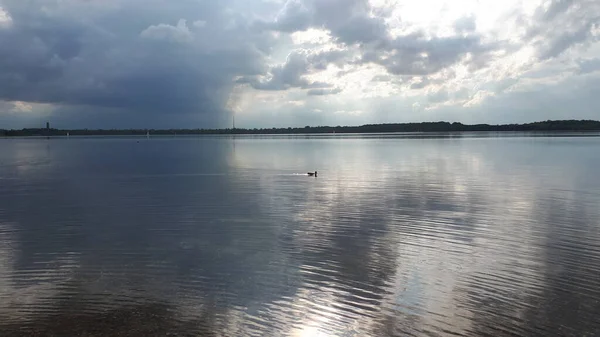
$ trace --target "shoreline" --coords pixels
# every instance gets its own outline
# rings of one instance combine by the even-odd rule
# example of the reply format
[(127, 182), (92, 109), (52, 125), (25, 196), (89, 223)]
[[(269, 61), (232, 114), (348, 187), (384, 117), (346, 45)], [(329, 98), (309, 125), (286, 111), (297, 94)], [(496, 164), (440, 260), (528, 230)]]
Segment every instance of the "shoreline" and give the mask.
[(367, 124), (359, 126), (314, 126), (278, 128), (255, 128), (251, 129), (241, 128), (211, 129), (66, 129), (32, 128), (4, 130), (0, 128), (0, 137), (6, 138), (15, 137), (56, 137), (79, 136), (164, 136), (187, 135), (321, 135), (354, 134), (396, 134), (400, 133), (415, 134), (482, 132), (590, 132), (600, 132), (600, 121), (588, 120), (557, 120), (555, 121), (546, 121), (522, 124), (500, 124), (496, 125), (484, 124), (469, 124), (442, 122), (404, 123), (386, 124)]

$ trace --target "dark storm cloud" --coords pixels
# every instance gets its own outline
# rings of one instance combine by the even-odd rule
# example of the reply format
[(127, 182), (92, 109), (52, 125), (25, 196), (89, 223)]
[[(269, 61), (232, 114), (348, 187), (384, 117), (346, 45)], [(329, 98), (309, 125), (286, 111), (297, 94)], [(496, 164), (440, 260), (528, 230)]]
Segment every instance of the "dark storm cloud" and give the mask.
[(0, 4), (12, 19), (11, 24), (0, 29), (0, 100), (33, 102), (115, 108), (130, 112), (183, 113), (198, 112), (214, 113), (223, 111), (234, 76), (263, 73), (263, 52), (268, 50), (273, 41), (268, 33), (257, 33), (250, 30), (241, 16), (225, 11), (231, 1), (200, 1), (184, 0), (171, 2), (166, 7), (163, 1), (113, 0), (101, 2), (21, 0), (5, 0)]

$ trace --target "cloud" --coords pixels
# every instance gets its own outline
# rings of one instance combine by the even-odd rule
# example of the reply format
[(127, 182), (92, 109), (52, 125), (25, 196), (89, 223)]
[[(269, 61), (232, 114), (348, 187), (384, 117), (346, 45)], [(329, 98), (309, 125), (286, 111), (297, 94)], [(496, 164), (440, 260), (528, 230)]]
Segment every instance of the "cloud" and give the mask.
[[(339, 0), (318, 1), (314, 0), (289, 0), (280, 14), (273, 22), (262, 23), (264, 27), (285, 32), (303, 31), (312, 28), (324, 28), (329, 31), (337, 43), (347, 46), (357, 46), (361, 56), (359, 62), (376, 64), (385, 67), (390, 74), (399, 75), (421, 75), (435, 73), (460, 61), (462, 57), (468, 53), (475, 54), (484, 54), (498, 46), (483, 44), (480, 37), (475, 34), (468, 36), (453, 36), (447, 37), (429, 36), (422, 31), (413, 32), (393, 37), (384, 17), (374, 17), (370, 14), (375, 10), (368, 1), (358, 0), (345, 1)], [(462, 31), (471, 31), (475, 29), (474, 17), (466, 17), (457, 21), (455, 26)]]
[[(600, 5), (597, 1), (589, 0), (554, 0), (545, 5), (543, 4), (537, 8), (532, 18), (532, 22), (527, 26), (527, 33), (525, 38), (537, 45), (538, 57), (543, 60), (553, 58), (558, 56), (573, 46), (580, 44), (592, 37), (592, 30), (600, 21)], [(597, 37), (593, 39), (598, 41)]]
[[(260, 126), (293, 124), (303, 125), (328, 121), (333, 123), (418, 121), (424, 118), (438, 119), (445, 117), (482, 122), (497, 120), (498, 116), (515, 116), (501, 111), (514, 108), (513, 98), (535, 97), (549, 85), (556, 85), (572, 97), (580, 97), (582, 103), (571, 103), (578, 108), (567, 107), (556, 90), (538, 110), (527, 108), (527, 114), (548, 120), (545, 104), (563, 107), (565, 118), (591, 115), (585, 107), (599, 104), (597, 95), (585, 95), (574, 85), (580, 77), (595, 83), (600, 45), (600, 2), (592, 0), (562, 0), (500, 3), (488, 0), (463, 3), (356, 0), (221, 1), (107, 0), (103, 1), (57, 0), (0, 0), (0, 102), (4, 102), (0, 120), (7, 125), (22, 125), (51, 116), (59, 125), (86, 126), (221, 127), (229, 125), (231, 112), (236, 110), (236, 122)], [(15, 102), (31, 105), (31, 112), (15, 113)], [(360, 118), (333, 111), (363, 111)]]
[(432, 92), (427, 95), (428, 101), (434, 103), (444, 102), (444, 101), (448, 100), (449, 96), (449, 95), (447, 91), (443, 89), (441, 89), (436, 92)]
[(348, 44), (359, 43), (366, 43), (377, 40), (383, 35), (387, 34), (386, 26), (382, 18), (369, 16), (370, 6), (366, 0), (329, 0), (325, 1), (315, 0), (288, 0), (275, 20), (270, 22), (262, 22), (261, 27), (289, 33), (306, 30), (312, 27), (322, 27), (332, 32), (336, 39), (340, 42)]
[(392, 77), (388, 75), (376, 75), (370, 80), (373, 82), (387, 82), (392, 80)]
[[(116, 0), (97, 2), (63, 1), (59, 2), (6, 0), (3, 7), (13, 20), (11, 26), (0, 30), (0, 100), (30, 102), (77, 106), (92, 106), (98, 109), (120, 109), (123, 113), (120, 118), (143, 119), (146, 115), (195, 113), (208, 115), (222, 113), (235, 76), (257, 74), (263, 71), (265, 54), (260, 50), (273, 42), (268, 35), (251, 31), (236, 14), (226, 12), (230, 1), (216, 3), (182, 0), (165, 7), (162, 1)], [(187, 20), (194, 22), (206, 22), (205, 26), (198, 30), (198, 24), (188, 27)]]
[(332, 88), (330, 89), (312, 89), (307, 92), (308, 95), (315, 96), (331, 95), (339, 93), (342, 91), (340, 88)]
[(554, 36), (546, 42), (542, 42), (539, 51), (539, 56), (542, 60), (556, 57), (562, 53), (573, 45), (580, 43), (586, 40), (591, 33), (592, 24), (588, 23), (587, 25), (563, 32)]
[(485, 53), (493, 48), (492, 46), (485, 46), (481, 41), (480, 37), (476, 36), (457, 37), (429, 37), (419, 34), (411, 34), (406, 36), (400, 37), (392, 40), (382, 41), (383, 44), (381, 48), (369, 51), (364, 54), (362, 61), (381, 65), (385, 67), (389, 73), (397, 75), (426, 75), (436, 73), (457, 63), (462, 60), (468, 53), (476, 55)]
[(254, 88), (260, 90), (287, 90), (291, 88), (311, 89), (324, 88), (328, 88), (332, 86), (331, 84), (319, 81), (312, 81), (307, 79), (306, 75), (322, 70), (326, 69), (329, 64), (338, 62), (347, 56), (346, 52), (338, 50), (333, 50), (321, 52), (313, 52), (303, 49), (293, 50), (288, 56), (285, 63), (273, 66), (269, 70), (267, 75), (240, 78), (237, 83), (249, 83)]
[(292, 0), (286, 2), (283, 8), (275, 20), (271, 25), (266, 25), (270, 28), (276, 29), (280, 31), (289, 32), (302, 31), (308, 29), (310, 25), (311, 15), (310, 10), (304, 5), (302, 1), (296, 0)]
[(0, 28), (10, 26), (12, 22), (12, 19), (10, 15), (0, 6)]
[(4, 112), (5, 113), (11, 114), (25, 112), (30, 112), (33, 110), (33, 106), (31, 104), (24, 102), (17, 101), (13, 102), (4, 102), (0, 101), (0, 113)]
[(172, 41), (181, 43), (186, 42), (191, 42), (193, 38), (192, 34), (188, 28), (186, 20), (180, 19), (176, 26), (165, 24), (153, 25), (141, 32), (140, 36), (144, 38), (151, 39), (167, 41)]
[(454, 22), (454, 28), (458, 33), (471, 32), (475, 31), (476, 27), (476, 17), (473, 15), (468, 15), (470, 16), (465, 16), (460, 18)]
[(594, 58), (590, 59), (586, 59), (580, 60), (577, 61), (579, 69), (579, 73), (583, 74), (590, 73), (600, 70), (600, 58)]
[(265, 80), (255, 79), (246, 79), (242, 80), (251, 84), (255, 89), (264, 90), (285, 90), (296, 87), (307, 88), (314, 84), (302, 77), (309, 71), (309, 65), (305, 54), (301, 52), (293, 52), (288, 55), (286, 62), (283, 64), (272, 67), (269, 72), (270, 77)]
[(416, 82), (412, 83), (410, 86), (411, 89), (421, 89), (427, 86), (430, 82), (431, 81), (427, 78), (423, 78)]
[(207, 24), (208, 23), (204, 20), (198, 20), (193, 22), (193, 26), (199, 28), (205, 27)]

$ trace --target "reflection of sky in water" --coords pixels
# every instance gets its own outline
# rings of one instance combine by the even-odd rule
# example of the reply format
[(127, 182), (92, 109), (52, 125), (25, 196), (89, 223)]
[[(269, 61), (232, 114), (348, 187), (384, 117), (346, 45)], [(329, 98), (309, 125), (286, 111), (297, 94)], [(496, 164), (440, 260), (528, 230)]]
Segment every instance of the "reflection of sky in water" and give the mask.
[[(599, 138), (316, 139), (244, 139), (190, 138), (142, 140), (128, 139), (6, 140), (0, 150), (0, 315), (19, 325), (51, 313), (68, 315), (70, 309), (96, 315), (128, 305), (164, 305), (157, 323), (174, 325), (177, 332), (212, 331), (215, 335), (366, 336), (425, 334), (501, 335), (510, 333), (534, 335), (557, 331), (576, 334), (600, 328), (594, 318), (599, 309), (600, 284), (595, 276), (600, 269), (599, 179), (593, 170), (600, 164)], [(297, 174), (318, 169), (317, 179)]]

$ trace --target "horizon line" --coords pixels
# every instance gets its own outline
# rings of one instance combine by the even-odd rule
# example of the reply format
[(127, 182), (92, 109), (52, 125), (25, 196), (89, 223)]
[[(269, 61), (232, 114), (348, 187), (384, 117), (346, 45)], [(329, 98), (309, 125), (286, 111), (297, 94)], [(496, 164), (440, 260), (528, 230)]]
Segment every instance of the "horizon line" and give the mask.
[(131, 127), (127, 128), (91, 128), (87, 127), (69, 128), (57, 128), (37, 127), (26, 127), (18, 129), (13, 128), (9, 129), (0, 128), (0, 130), (7, 131), (33, 130), (74, 131), (96, 130), (101, 131), (149, 131), (153, 130), (158, 131), (189, 130), (221, 131), (232, 130), (274, 130), (316, 128), (355, 128), (375, 126), (405, 125), (440, 124), (459, 125), (467, 127), (482, 126), (498, 127), (505, 126), (524, 126), (542, 123), (571, 122), (585, 122), (600, 123), (600, 120), (586, 119), (559, 119), (555, 120), (541, 120), (532, 122), (516, 123), (498, 123), (494, 124), (486, 123), (476, 123), (468, 124), (460, 122), (438, 121), (406, 122), (371, 123), (356, 125), (310, 125), (302, 126), (270, 127), (251, 127), (247, 128), (241, 127), (235, 127), (235, 123), (229, 128), (138, 128)]

